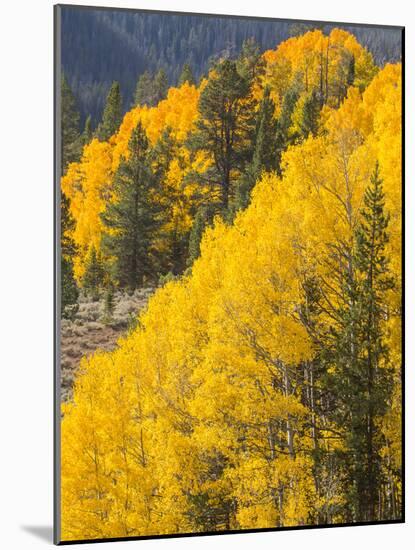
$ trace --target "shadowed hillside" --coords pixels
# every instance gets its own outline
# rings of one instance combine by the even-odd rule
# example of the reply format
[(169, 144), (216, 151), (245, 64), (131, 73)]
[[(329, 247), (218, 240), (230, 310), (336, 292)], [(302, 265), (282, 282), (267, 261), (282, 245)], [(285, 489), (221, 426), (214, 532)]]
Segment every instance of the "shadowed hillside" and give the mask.
[(90, 113), (95, 124), (100, 118), (107, 93), (112, 81), (120, 81), (125, 111), (130, 107), (138, 77), (146, 70), (154, 73), (161, 69), (166, 71), (170, 85), (176, 85), (184, 63), (189, 63), (197, 79), (207, 73), (211, 60), (224, 56), (237, 57), (244, 40), (253, 36), (262, 50), (273, 48), (293, 34), (318, 27), (329, 33), (333, 27), (341, 27), (353, 33), (362, 45), (371, 51), (377, 64), (381, 66), (388, 62), (399, 61), (401, 56), (401, 35), (399, 30), (384, 28), (368, 28), (340, 25), (297, 24), (292, 21), (270, 21), (255, 19), (241, 19), (229, 17), (214, 17), (190, 15), (166, 15), (155, 13), (89, 9), (85, 10), (63, 7), (62, 12), (62, 42), (63, 68), (80, 106), (82, 120)]

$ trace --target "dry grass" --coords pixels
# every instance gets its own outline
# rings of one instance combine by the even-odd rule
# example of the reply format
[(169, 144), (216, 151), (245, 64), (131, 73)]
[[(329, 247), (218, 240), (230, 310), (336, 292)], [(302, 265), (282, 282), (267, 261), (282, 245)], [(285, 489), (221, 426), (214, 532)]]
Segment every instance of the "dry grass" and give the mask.
[(83, 296), (79, 299), (79, 310), (72, 321), (63, 318), (61, 324), (61, 400), (67, 400), (71, 398), (74, 378), (82, 357), (90, 355), (97, 350), (109, 351), (115, 348), (119, 337), (127, 330), (132, 320), (146, 305), (149, 297), (154, 289), (148, 288), (138, 290), (131, 294), (123, 292), (116, 292), (114, 296), (114, 311), (112, 319), (108, 323), (104, 318), (104, 299), (95, 302)]

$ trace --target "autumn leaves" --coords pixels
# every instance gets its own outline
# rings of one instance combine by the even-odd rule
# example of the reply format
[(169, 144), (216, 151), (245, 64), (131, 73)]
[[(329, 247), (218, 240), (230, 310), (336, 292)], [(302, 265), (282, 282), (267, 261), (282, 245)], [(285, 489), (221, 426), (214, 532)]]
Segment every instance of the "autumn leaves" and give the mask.
[[(279, 165), (261, 169), (247, 202), (230, 217), (218, 216), (203, 233), (199, 254), (190, 272), (158, 289), (134, 332), (111, 354), (98, 353), (82, 362), (72, 402), (64, 405), (62, 425), (62, 528), (63, 540), (398, 519), (401, 505), (400, 422), (400, 368), (401, 234), (400, 230), (401, 144), (399, 139), (401, 90), (400, 65), (389, 65), (377, 73), (370, 56), (349, 33), (334, 30), (328, 38), (318, 31), (290, 40), (262, 56), (265, 63), (251, 90), (253, 96), (273, 98), (276, 125), (267, 124), (276, 135), (284, 129), (286, 141)], [(194, 222), (194, 198), (198, 183), (186, 175), (213, 168), (208, 146), (194, 153), (187, 148), (187, 134), (202, 126), (199, 99), (209, 81), (197, 88), (188, 84), (169, 91), (167, 98), (154, 108), (138, 107), (126, 114), (119, 130), (107, 143), (94, 140), (84, 148), (82, 162), (71, 165), (61, 184), (76, 223), (72, 235), (80, 249), (75, 264), (77, 277), (81, 279), (90, 245), (100, 248), (103, 240), (103, 219), (113, 174), (128, 155), (128, 144), (139, 120), (153, 146), (168, 126), (176, 142), (176, 156), (169, 160), (164, 185), (186, 199), (173, 217), (180, 231), (189, 232)], [(314, 89), (319, 104), (316, 130), (302, 131), (313, 110), (304, 108)], [(239, 180), (244, 164), (234, 165), (230, 182)], [(289, 92), (292, 105), (283, 104)]]

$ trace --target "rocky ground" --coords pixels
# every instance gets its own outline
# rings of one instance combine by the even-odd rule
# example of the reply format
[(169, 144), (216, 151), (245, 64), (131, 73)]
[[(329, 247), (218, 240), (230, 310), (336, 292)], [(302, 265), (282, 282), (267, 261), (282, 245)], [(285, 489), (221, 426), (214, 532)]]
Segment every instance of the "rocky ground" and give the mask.
[(61, 326), (61, 400), (71, 399), (74, 377), (82, 357), (92, 354), (97, 350), (109, 351), (114, 349), (120, 336), (124, 334), (136, 321), (138, 312), (146, 306), (149, 297), (153, 292), (153, 288), (139, 289), (132, 294), (117, 291), (114, 296), (114, 311), (110, 320), (105, 319), (104, 306), (104, 299), (102, 298), (98, 301), (92, 301), (86, 297), (80, 297), (79, 304), (79, 309), (72, 320), (62, 319)]

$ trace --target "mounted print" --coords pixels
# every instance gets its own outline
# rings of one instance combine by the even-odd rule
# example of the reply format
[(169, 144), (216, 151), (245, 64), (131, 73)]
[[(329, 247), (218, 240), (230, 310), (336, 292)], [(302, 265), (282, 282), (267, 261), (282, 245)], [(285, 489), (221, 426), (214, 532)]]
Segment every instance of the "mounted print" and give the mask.
[(55, 9), (56, 251), (55, 543), (62, 543), (396, 522), (403, 522), (402, 415), (403, 404), (402, 197), (403, 147), (402, 98), (403, 28), (397, 27), (56, 5)]

